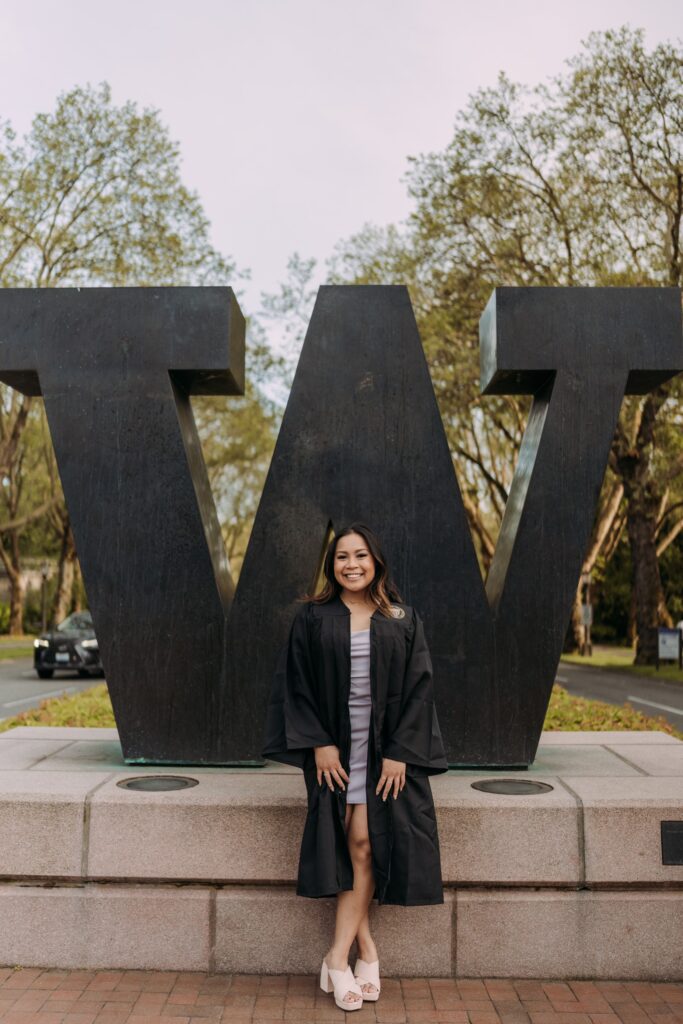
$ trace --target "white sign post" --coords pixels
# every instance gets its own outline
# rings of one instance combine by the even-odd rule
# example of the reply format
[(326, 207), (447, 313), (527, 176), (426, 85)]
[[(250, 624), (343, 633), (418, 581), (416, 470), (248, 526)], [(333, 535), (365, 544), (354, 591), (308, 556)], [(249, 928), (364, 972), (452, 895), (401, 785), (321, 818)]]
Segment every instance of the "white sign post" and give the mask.
[(662, 627), (658, 629), (658, 645), (657, 668), (659, 668), (659, 661), (677, 661), (680, 669), (681, 666), (681, 631), (678, 629), (671, 629)]

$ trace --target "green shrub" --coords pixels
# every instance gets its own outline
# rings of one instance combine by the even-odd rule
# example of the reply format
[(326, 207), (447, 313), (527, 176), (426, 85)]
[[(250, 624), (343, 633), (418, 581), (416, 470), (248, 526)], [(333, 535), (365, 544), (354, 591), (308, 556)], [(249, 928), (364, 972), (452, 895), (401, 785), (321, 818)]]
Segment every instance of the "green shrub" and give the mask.
[(683, 740), (683, 732), (678, 731), (662, 717), (651, 717), (637, 711), (628, 703), (622, 706), (616, 706), (604, 702), (572, 696), (561, 685), (555, 684), (552, 693), (544, 725), (544, 731), (571, 731), (634, 730), (663, 731)]
[[(563, 687), (555, 683), (543, 729), (550, 731), (648, 730), (663, 731), (683, 740), (683, 733), (675, 729), (662, 718), (649, 717), (635, 710), (629, 704), (619, 707), (570, 695)], [(15, 726), (75, 726), (116, 727), (106, 682), (76, 694), (44, 699), (38, 708), (26, 712), (0, 723), (0, 733)]]
[(87, 690), (71, 695), (49, 698), (41, 701), (39, 707), (22, 713), (0, 723), (0, 732), (16, 726), (63, 726), (86, 727), (116, 727), (106, 683), (101, 683)]

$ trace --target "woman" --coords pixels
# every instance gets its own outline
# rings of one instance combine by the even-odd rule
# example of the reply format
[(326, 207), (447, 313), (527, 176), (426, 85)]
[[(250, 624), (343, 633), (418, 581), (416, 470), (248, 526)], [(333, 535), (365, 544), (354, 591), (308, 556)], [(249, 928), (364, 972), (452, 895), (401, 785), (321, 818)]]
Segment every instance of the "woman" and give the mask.
[[(338, 895), (334, 942), (323, 959), (320, 981), (325, 992), (333, 990), (336, 1004), (344, 1010), (360, 1009), (364, 1000), (375, 1001), (380, 993), (379, 960), (369, 927), (368, 906), (375, 895), (379, 904), (422, 905), (444, 903), (435, 810), (428, 776), (448, 770), (433, 697), (432, 667), (421, 620), (415, 609), (403, 603), (390, 575), (376, 535), (366, 525), (356, 522), (341, 530), (330, 542), (324, 561), (324, 586), (318, 594), (303, 597), (277, 662), (266, 718), (264, 757), (302, 768), (307, 788), (308, 810), (300, 851), (297, 894), (317, 898)], [(355, 938), (359, 955), (352, 973), (347, 958)]]

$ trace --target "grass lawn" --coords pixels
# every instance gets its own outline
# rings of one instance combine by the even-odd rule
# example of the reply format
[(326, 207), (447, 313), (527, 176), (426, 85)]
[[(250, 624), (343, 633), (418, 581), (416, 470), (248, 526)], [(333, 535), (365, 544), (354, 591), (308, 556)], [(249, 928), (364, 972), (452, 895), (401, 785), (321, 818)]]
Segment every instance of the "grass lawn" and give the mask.
[(22, 658), (33, 657), (33, 646), (25, 646), (27, 647), (19, 646), (12, 648), (4, 647), (0, 646), (0, 661), (8, 661)]
[[(675, 729), (662, 718), (647, 716), (629, 706), (618, 707), (605, 703), (572, 696), (562, 687), (555, 683), (553, 689), (544, 727), (547, 731), (608, 730), (642, 730), (663, 731), (683, 740), (683, 733)], [(100, 683), (80, 693), (43, 700), (38, 708), (0, 722), (0, 732), (20, 725), (114, 727), (115, 723), (106, 683)]]
[(659, 670), (650, 666), (633, 666), (634, 653), (631, 647), (601, 646), (593, 645), (593, 655), (587, 658), (577, 654), (563, 654), (561, 660), (573, 664), (598, 668), (668, 681), (683, 683), (683, 673), (674, 662), (662, 662)]
[(39, 707), (0, 722), (0, 733), (16, 726), (41, 726), (116, 727), (106, 683), (100, 683), (86, 690), (74, 694), (48, 698), (41, 701)]
[(33, 647), (34, 635), (29, 635), (11, 636), (7, 635), (0, 635), (0, 661), (29, 657), (33, 656)]

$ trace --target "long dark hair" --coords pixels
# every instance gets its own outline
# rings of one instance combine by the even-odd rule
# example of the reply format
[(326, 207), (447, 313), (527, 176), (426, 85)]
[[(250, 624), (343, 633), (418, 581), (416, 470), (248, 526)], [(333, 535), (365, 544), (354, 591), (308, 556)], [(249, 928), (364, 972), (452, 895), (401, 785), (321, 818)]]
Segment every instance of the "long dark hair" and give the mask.
[(326, 603), (341, 593), (342, 588), (334, 575), (334, 562), (338, 543), (340, 539), (351, 534), (361, 535), (375, 562), (375, 576), (368, 588), (371, 600), (386, 617), (393, 617), (390, 609), (392, 601), (402, 602), (402, 598), (390, 575), (386, 560), (378, 538), (372, 529), (362, 522), (353, 522), (339, 531), (329, 543), (323, 563), (323, 585), (321, 590), (316, 593), (308, 593), (300, 597), (298, 601), (308, 601), (319, 604)]

